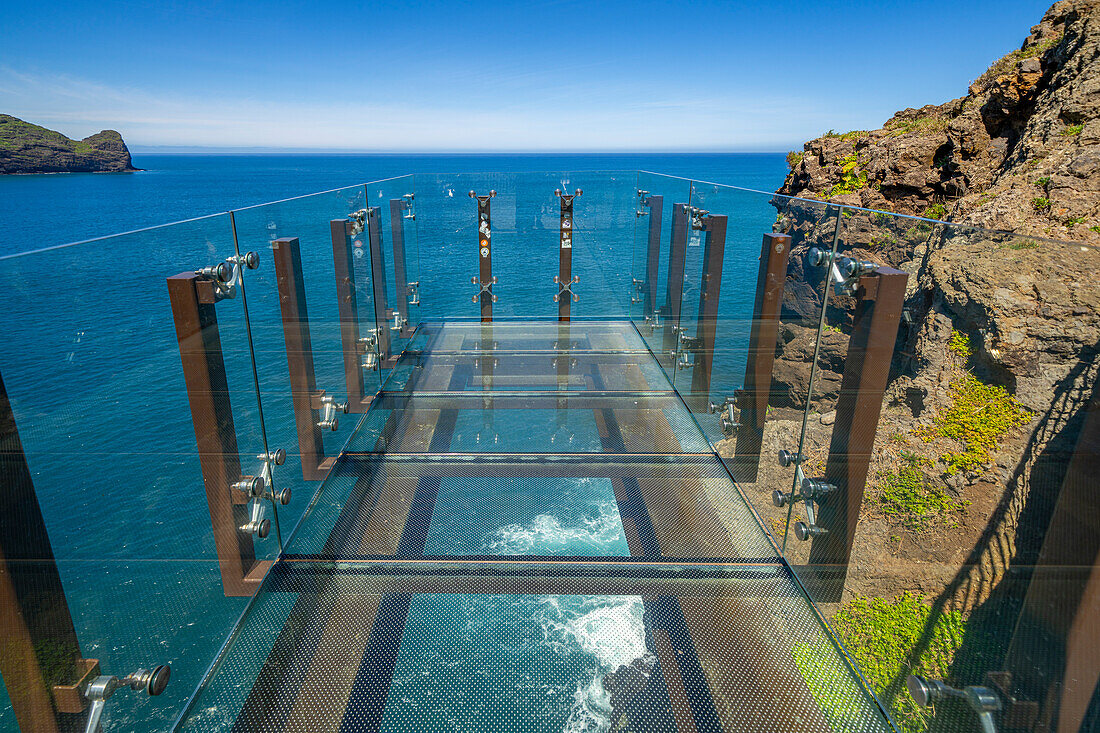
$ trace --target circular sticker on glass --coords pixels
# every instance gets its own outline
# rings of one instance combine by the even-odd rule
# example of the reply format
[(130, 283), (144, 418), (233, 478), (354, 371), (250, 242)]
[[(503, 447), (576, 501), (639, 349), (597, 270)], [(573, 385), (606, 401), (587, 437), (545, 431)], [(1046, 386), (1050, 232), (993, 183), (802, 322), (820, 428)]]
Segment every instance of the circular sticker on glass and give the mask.
[(489, 254), (489, 249), (486, 247), (482, 247), (480, 251), (481, 256), (486, 258)]

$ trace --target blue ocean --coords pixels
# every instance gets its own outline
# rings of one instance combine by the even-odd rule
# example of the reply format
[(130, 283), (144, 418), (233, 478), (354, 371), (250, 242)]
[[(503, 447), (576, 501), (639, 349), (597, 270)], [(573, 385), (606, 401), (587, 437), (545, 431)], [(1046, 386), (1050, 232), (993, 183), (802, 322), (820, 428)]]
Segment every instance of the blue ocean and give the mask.
[[(453, 246), (475, 238), (466, 189), (483, 183), (500, 189), (500, 240), (494, 239), (494, 272), (500, 273), (500, 316), (551, 316), (557, 218), (552, 196), (555, 186), (586, 190), (577, 201), (578, 240), (588, 231), (593, 245), (575, 255), (582, 288), (576, 316), (625, 316), (629, 308), (635, 195), (636, 169), (766, 192), (779, 188), (788, 169), (783, 154), (561, 154), (277, 155), (134, 154), (135, 174), (0, 176), (0, 364), (85, 657), (99, 659), (105, 672), (122, 675), (141, 665), (172, 663), (173, 683), (158, 699), (120, 693), (109, 702), (103, 730), (166, 731), (189, 698), (245, 607), (245, 599), (224, 597), (200, 478), (196, 485), (195, 444), (163, 278), (215, 262), (232, 253), (234, 224), (242, 248), (261, 252), (273, 237), (301, 236), (305, 278), (333, 282), (328, 220), (404, 194), (408, 178), (364, 192), (361, 183), (414, 174), (419, 236), (409, 278), (421, 281), (420, 319), (474, 315), (470, 281), (477, 261)], [(489, 721), (505, 713), (526, 668), (552, 669), (553, 686), (537, 689), (542, 708), (523, 724), (528, 731), (607, 731), (610, 709), (599, 678), (646, 653), (640, 599), (574, 597), (422, 597), (415, 601), (391, 693), (391, 707), (416, 685), (445, 688), (457, 667), (478, 678), (479, 718)], [(438, 522), (454, 516), (440, 548), (483, 554), (627, 555), (609, 483), (594, 480), (590, 486), (536, 486), (549, 499), (502, 509), (463, 484), (443, 486)], [(252, 343), (261, 366), (254, 383), (242, 300), (219, 304), (219, 322), (242, 457), (296, 443), (284, 367), (267, 358), (283, 349), (273, 274), (261, 267), (246, 285)], [(722, 317), (744, 318), (753, 293), (739, 284), (755, 276), (761, 236), (776, 217), (767, 196), (701, 187), (700, 204), (731, 212), (722, 294)], [(332, 293), (314, 288), (309, 301), (320, 386), (343, 381)], [(293, 503), (278, 518), (284, 541), (293, 529), (316, 485), (298, 483)], [(504, 619), (509, 630), (503, 658), (487, 659), (488, 619)], [(715, 385), (732, 386), (744, 364), (732, 350), (716, 368)], [(666, 222), (672, 203), (688, 197), (689, 183), (654, 177), (665, 193)], [(438, 695), (439, 705), (422, 713), (436, 731), (459, 719)], [(237, 213), (110, 239), (95, 238), (231, 211)], [(0, 730), (18, 730), (4, 691), (0, 690)], [(505, 436), (514, 450), (528, 450), (521, 427)], [(338, 451), (350, 431), (326, 436), (326, 450)], [(333, 191), (326, 196), (249, 209), (317, 191)], [(269, 539), (257, 554), (274, 558), (278, 545)], [(417, 727), (393, 716), (392, 729)], [(480, 518), (479, 533), (466, 518), (472, 510)], [(489, 675), (489, 667), (510, 670), (505, 678)], [(537, 196), (524, 193), (534, 182), (543, 188)], [(223, 710), (203, 711), (215, 722)]]

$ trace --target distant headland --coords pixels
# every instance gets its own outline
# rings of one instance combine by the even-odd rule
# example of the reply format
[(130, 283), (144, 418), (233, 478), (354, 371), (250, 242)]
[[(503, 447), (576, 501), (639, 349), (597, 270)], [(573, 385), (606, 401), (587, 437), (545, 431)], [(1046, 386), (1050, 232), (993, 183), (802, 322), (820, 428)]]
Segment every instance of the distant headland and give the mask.
[(63, 172), (130, 172), (141, 170), (133, 167), (130, 153), (120, 134), (112, 130), (105, 130), (79, 141), (73, 140), (60, 133), (5, 114), (0, 114), (0, 174), (50, 173)]

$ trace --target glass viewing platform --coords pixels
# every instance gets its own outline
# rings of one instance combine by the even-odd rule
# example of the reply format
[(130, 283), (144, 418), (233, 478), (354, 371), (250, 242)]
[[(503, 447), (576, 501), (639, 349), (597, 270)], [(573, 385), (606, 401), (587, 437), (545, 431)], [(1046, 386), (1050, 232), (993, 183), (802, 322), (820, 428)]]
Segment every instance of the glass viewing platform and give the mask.
[[(1100, 505), (1087, 478), (1100, 444), (1096, 344), (1083, 344), (1057, 365), (1037, 365), (1051, 396), (1045, 413), (1012, 397), (1017, 387), (981, 356), (1014, 340), (1005, 331), (968, 332), (944, 313), (988, 307), (976, 301), (943, 308), (919, 273), (934, 267), (966, 278), (968, 262), (1002, 262), (985, 288), (993, 298), (1010, 298), (1010, 280), (1040, 271), (1066, 281), (1100, 269), (1094, 248), (645, 173), (406, 176), (0, 259), (3, 492), (0, 496), (0, 731), (737, 731), (1100, 730)], [(1012, 423), (1002, 433), (951, 433), (938, 412), (907, 433), (895, 416), (921, 414), (914, 364), (935, 358), (964, 418)], [(973, 459), (935, 488), (928, 450)], [(947, 350), (932, 357), (930, 330), (941, 329)], [(1086, 300), (1077, 322), (1097, 320)]]

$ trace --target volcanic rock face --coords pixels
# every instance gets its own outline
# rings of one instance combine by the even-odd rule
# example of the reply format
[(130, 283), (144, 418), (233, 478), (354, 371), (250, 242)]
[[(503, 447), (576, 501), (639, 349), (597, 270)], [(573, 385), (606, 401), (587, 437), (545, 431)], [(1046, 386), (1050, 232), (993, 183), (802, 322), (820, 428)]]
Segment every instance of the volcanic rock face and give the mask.
[[(880, 130), (828, 134), (805, 144), (803, 153), (791, 153), (792, 170), (779, 193), (802, 197), (825, 198), (854, 205), (914, 215), (923, 215), (1045, 237), (1100, 243), (1100, 2), (1096, 0), (1063, 0), (1054, 4), (1018, 50), (999, 60), (970, 86), (968, 95), (950, 102), (897, 112)], [(855, 162), (855, 168), (844, 177), (845, 162)]]
[(132, 166), (130, 154), (120, 134), (112, 130), (105, 130), (79, 141), (72, 140), (61, 134), (8, 115), (0, 114), (0, 174), (71, 172), (130, 172), (138, 170)]
[[(924, 481), (976, 506), (999, 508), (982, 535), (991, 548), (1010, 548), (993, 566), (1015, 557), (1019, 516), (1026, 507), (1053, 505), (1062, 480), (1038, 474), (1072, 453), (1085, 403), (1100, 379), (1100, 69), (1100, 0), (1061, 0), (1050, 8), (1019, 49), (994, 63), (960, 100), (899, 112), (879, 130), (824, 135), (789, 156), (792, 168), (779, 194), (1004, 230), (1000, 233), (847, 209), (840, 217), (834, 208), (776, 197), (777, 228), (793, 235), (772, 401), (776, 407), (801, 409), (805, 405), (825, 272), (809, 263), (809, 247), (829, 248), (836, 233), (841, 255), (893, 266), (910, 273), (905, 308), (877, 438), (864, 513), (874, 514), (876, 476), (899, 470), (896, 455), (903, 449), (920, 465)], [(952, 386), (967, 371), (986, 384), (1002, 387), (1033, 416), (1029, 425), (1008, 434), (982, 466), (961, 471), (944, 464), (939, 448), (922, 440), (935, 419), (954, 405)], [(811, 408), (824, 415), (834, 407), (847, 350), (853, 299), (829, 296)], [(851, 574), (849, 591), (891, 595), (907, 589), (905, 577), (893, 577), (862, 587), (859, 571)], [(872, 568), (892, 552), (857, 536), (864, 562)], [(899, 544), (922, 545), (921, 539), (892, 527)], [(976, 565), (986, 562), (985, 550), (975, 546)], [(867, 516), (860, 526), (871, 527), (882, 517)], [(982, 593), (975, 593), (966, 604), (981, 602)]]

